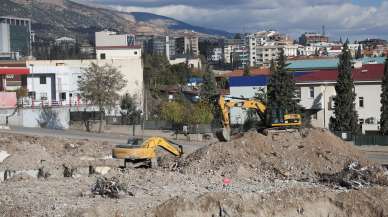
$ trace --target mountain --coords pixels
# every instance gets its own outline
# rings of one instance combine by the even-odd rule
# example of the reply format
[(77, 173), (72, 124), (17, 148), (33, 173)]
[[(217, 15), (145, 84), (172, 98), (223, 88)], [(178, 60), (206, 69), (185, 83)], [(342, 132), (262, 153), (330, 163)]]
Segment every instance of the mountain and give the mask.
[(151, 23), (155, 21), (163, 21), (167, 23), (170, 30), (189, 30), (210, 35), (215, 35), (227, 37), (232, 37), (234, 34), (225, 31), (207, 28), (192, 25), (175, 19), (164, 16), (154, 14), (150, 13), (140, 12), (132, 12), (129, 14), (133, 15), (138, 22), (149, 22)]
[(130, 33), (157, 34), (161, 34), (169, 32), (190, 31), (195, 31), (206, 35), (231, 36), (228, 32), (198, 27), (171, 18), (148, 13), (133, 12), (131, 13), (117, 11), (115, 10), (81, 4), (68, 0), (0, 0), (0, 16), (12, 16), (30, 18), (32, 17), (32, 27), (39, 38), (55, 38), (65, 36), (81, 39), (87, 39), (91, 40), (94, 36), (94, 32), (105, 29), (121, 32)]

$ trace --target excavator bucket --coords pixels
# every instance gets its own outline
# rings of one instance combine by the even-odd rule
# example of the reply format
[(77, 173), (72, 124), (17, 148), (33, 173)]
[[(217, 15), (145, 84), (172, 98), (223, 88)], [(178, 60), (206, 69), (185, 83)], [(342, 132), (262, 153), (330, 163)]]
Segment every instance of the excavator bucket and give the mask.
[(230, 128), (223, 128), (221, 129), (216, 131), (216, 137), (220, 140), (218, 141), (222, 141), (227, 142), (231, 140), (231, 132)]

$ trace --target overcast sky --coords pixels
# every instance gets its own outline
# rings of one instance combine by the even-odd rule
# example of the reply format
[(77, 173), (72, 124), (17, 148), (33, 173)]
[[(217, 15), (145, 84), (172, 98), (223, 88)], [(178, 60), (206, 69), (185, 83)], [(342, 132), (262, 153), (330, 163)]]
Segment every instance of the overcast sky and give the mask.
[(128, 11), (149, 12), (170, 17), (196, 25), (225, 30), (231, 32), (252, 32), (265, 29), (274, 29), (286, 33), (295, 37), (306, 31), (321, 31), (323, 25), (325, 25), (327, 34), (334, 39), (349, 37), (351, 39), (362, 39), (368, 37), (373, 37), (388, 38), (388, 0), (78, 0), (81, 1), (94, 2), (109, 5), (123, 11)]

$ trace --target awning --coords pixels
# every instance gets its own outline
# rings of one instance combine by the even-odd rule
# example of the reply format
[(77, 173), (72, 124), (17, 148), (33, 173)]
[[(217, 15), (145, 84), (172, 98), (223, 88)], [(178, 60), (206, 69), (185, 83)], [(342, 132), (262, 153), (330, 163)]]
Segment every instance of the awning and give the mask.
[(29, 68), (24, 68), (4, 67), (0, 67), (0, 75), (25, 75), (30, 74), (30, 72)]

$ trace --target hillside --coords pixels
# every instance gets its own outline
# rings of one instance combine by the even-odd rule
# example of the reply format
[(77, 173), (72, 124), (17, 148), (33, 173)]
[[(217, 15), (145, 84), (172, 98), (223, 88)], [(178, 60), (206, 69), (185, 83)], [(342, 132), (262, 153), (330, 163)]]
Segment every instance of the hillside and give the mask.
[(63, 36), (68, 36), (82, 39), (93, 38), (93, 34), (97, 30), (107, 29), (124, 32), (151, 34), (157, 34), (164, 33), (168, 31), (189, 30), (193, 30), (204, 34), (228, 36), (228, 33), (226, 32), (198, 27), (166, 17), (147, 13), (126, 13), (103, 8), (92, 7), (66, 0), (0, 0), (0, 16), (14, 16), (32, 18), (32, 27), (38, 36), (43, 37), (48, 37), (53, 38)]

